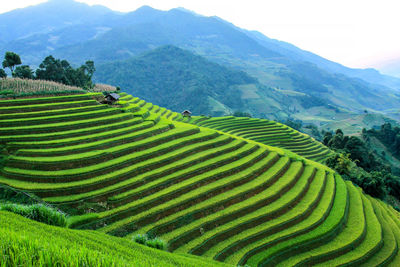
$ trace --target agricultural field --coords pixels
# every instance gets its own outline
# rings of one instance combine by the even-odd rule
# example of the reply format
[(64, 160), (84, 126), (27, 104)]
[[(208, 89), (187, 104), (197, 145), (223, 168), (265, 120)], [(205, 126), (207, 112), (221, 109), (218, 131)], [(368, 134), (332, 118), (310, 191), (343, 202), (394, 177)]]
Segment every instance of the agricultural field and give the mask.
[(243, 117), (225, 116), (227, 117), (211, 117), (213, 118), (199, 116), (201, 117), (186, 118), (182, 119), (183, 121), (210, 128), (249, 139), (271, 146), (278, 147), (289, 150), (308, 159), (319, 162), (324, 162), (332, 153), (329, 148), (305, 134), (299, 132), (283, 124), (265, 119), (259, 119)]
[[(43, 253), (36, 257), (48, 261), (69, 259), (76, 262), (81, 258), (94, 260), (93, 265), (112, 266), (110, 257), (114, 258), (117, 266), (131, 265), (160, 266), (216, 266), (220, 265), (277, 266), (312, 265), (328, 266), (347, 265), (380, 266), (400, 266), (400, 214), (390, 206), (365, 194), (358, 188), (319, 162), (331, 152), (314, 140), (280, 124), (271, 121), (245, 118), (183, 118), (181, 114), (166, 109), (124, 93), (118, 103), (112, 106), (99, 104), (100, 93), (76, 95), (8, 100), (0, 101), (0, 143), (5, 159), (0, 172), (0, 184), (38, 196), (44, 201), (70, 214), (67, 220), (69, 229), (46, 226), (20, 218), (9, 213), (0, 212), (0, 233), (8, 238), (0, 240), (0, 259), (23, 251), (29, 254)], [(140, 234), (163, 239), (172, 255), (134, 244), (132, 240)], [(44, 244), (43, 239), (52, 240), (50, 244)]]

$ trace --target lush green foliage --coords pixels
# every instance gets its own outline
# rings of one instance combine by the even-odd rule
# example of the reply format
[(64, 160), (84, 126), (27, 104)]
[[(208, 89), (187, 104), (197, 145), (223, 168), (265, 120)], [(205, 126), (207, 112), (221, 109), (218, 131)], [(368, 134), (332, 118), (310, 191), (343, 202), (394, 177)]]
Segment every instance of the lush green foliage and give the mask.
[(6, 78), (7, 76), (7, 75), (4, 69), (0, 69), (0, 79)]
[(5, 53), (4, 59), (2, 63), (3, 68), (10, 68), (10, 69), (13, 74), (14, 69), (16, 65), (20, 65), (22, 63), (19, 55), (13, 52), (8, 51), (8, 52)]
[(154, 238), (148, 238), (150, 237), (146, 234), (138, 234), (132, 238), (137, 243), (145, 245), (149, 247), (150, 247), (162, 250), (167, 250), (167, 245), (164, 240), (161, 239), (156, 237)]
[(12, 75), (14, 78), (29, 79), (34, 79), (34, 73), (28, 65), (21, 65), (23, 66), (18, 66), (12, 74)]
[[(370, 150), (363, 140), (355, 136), (345, 136), (339, 128), (334, 135), (329, 132), (325, 133), (323, 143), (338, 153), (327, 160), (327, 165), (340, 173), (343, 177), (352, 181), (363, 189), (367, 193), (375, 197), (382, 199), (386, 199), (389, 194), (399, 199), (400, 178), (392, 174), (390, 166), (387, 165)], [(387, 129), (382, 131), (390, 132), (387, 136), (391, 134), (391, 141), (394, 137), (396, 135), (391, 133), (390, 127), (386, 124)], [(362, 131), (365, 136), (367, 131)], [(376, 132), (373, 130), (369, 132)], [(381, 128), (384, 129), (385, 125)]]
[(48, 224), (48, 225), (52, 225), (64, 227), (67, 225), (67, 220), (65, 214), (58, 211), (50, 207), (40, 204), (25, 205), (15, 204), (0, 204), (0, 211), (8, 211), (20, 215), (29, 219)]
[(380, 129), (374, 129), (366, 130), (364, 129), (362, 133), (363, 135), (364, 140), (368, 141), (368, 138), (371, 136), (377, 137), (396, 157), (400, 159), (400, 128), (398, 127), (392, 127), (391, 123), (386, 123), (382, 125)]
[(257, 82), (245, 73), (225, 67), (209, 61), (201, 57), (184, 50), (171, 46), (165, 46), (140, 56), (125, 61), (117, 62), (99, 66), (95, 75), (96, 79), (109, 84), (113, 84), (117, 85), (131, 93), (139, 96), (144, 99), (176, 111), (190, 110), (193, 114), (209, 114), (220, 115), (225, 114), (220, 111), (211, 112), (215, 103), (209, 99), (214, 99), (219, 102), (232, 108), (238, 109), (243, 107), (244, 103), (241, 99), (241, 92), (233, 86)]
[(53, 81), (67, 85), (80, 87), (86, 89), (92, 88), (94, 86), (91, 79), (95, 71), (94, 62), (92, 61), (86, 61), (85, 64), (76, 69), (72, 68), (68, 61), (64, 60), (56, 59), (50, 55), (43, 60), (39, 67), (36, 71), (36, 79)]

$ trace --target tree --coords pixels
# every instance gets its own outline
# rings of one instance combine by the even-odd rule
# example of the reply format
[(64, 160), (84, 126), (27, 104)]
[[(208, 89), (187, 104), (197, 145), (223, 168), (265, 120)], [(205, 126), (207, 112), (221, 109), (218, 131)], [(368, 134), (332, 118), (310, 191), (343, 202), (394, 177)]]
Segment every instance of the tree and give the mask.
[(34, 73), (32, 69), (27, 65), (23, 65), (15, 68), (15, 70), (12, 74), (12, 76), (16, 78), (29, 79), (34, 79)]
[(94, 62), (90, 60), (88, 62), (87, 60), (83, 66), (82, 66), (90, 79), (91, 79), (96, 69), (94, 65)]
[(54, 81), (68, 85), (71, 85), (71, 82), (67, 80), (66, 74), (67, 70), (71, 67), (67, 61), (65, 60), (62, 61), (58, 59), (56, 59), (51, 55), (47, 56), (39, 66), (39, 67), (36, 71), (36, 77), (37, 79)]
[(0, 69), (0, 79), (6, 78), (7, 76), (6, 71), (5, 73), (4, 69)]
[(2, 63), (3, 68), (10, 68), (11, 72), (13, 72), (16, 65), (18, 65), (22, 64), (21, 60), (19, 55), (13, 52), (8, 51), (7, 53), (6, 51), (5, 57)]
[(56, 59), (50, 55), (43, 60), (39, 67), (36, 71), (36, 78), (39, 79), (48, 80), (79, 87), (86, 89), (92, 88), (94, 86), (91, 79), (94, 73), (95, 69), (93, 61), (88, 61), (83, 65), (76, 69), (71, 66), (68, 61), (64, 60)]

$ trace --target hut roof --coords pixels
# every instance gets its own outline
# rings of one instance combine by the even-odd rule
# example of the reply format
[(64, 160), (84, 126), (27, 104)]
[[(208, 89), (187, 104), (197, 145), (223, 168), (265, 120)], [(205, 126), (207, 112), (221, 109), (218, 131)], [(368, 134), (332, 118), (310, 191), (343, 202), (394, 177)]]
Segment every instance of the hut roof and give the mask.
[(121, 96), (115, 93), (110, 93), (112, 94), (109, 94), (105, 97), (110, 98), (113, 100), (118, 100), (120, 97)]
[(189, 110), (185, 110), (181, 113), (184, 114), (191, 114), (191, 113)]

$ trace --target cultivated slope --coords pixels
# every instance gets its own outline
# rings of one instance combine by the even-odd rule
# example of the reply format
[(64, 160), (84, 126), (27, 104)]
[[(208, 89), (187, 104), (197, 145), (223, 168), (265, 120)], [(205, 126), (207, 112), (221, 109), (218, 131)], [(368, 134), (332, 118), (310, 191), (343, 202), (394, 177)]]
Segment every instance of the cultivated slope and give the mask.
[(270, 146), (274, 146), (286, 149), (298, 154), (304, 157), (315, 161), (322, 162), (326, 160), (332, 153), (327, 147), (305, 134), (299, 132), (283, 124), (268, 120), (243, 117), (241, 118), (230, 116), (224, 117), (216, 117), (212, 118), (206, 117), (194, 117), (190, 119), (186, 118), (183, 121), (192, 123), (201, 126), (210, 128), (256, 141)]
[(181, 115), (125, 94), (118, 108), (99, 104), (92, 98), (100, 95), (89, 94), (64, 97), (0, 101), (0, 142), (10, 154), (1, 172), (0, 183), (34, 193), (48, 202), (73, 211), (84, 203), (98, 203), (84, 210), (91, 213), (73, 216), (68, 220), (71, 228), (92, 229), (118, 236), (130, 237), (140, 233), (160, 237), (168, 242), (170, 252), (189, 253), (229, 263), (268, 266), (306, 264), (364, 264), (368, 266), (390, 263), (394, 266), (399, 266), (400, 221), (398, 213), (385, 204), (369, 197), (324, 166), (291, 153), (244, 138), (173, 120), (182, 119)]

